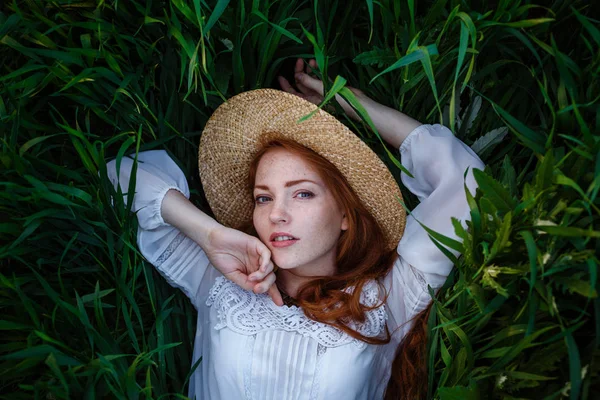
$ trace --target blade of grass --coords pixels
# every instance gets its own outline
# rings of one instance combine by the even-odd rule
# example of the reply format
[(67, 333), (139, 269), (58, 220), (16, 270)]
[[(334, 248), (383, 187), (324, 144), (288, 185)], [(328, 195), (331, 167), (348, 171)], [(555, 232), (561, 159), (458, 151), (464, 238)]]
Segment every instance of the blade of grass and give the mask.
[(423, 49), (426, 49), (428, 55), (437, 55), (438, 53), (437, 47), (435, 44), (431, 44), (431, 45), (420, 47), (416, 50), (402, 57), (392, 65), (372, 78), (369, 84), (371, 84), (377, 79), (382, 76), (392, 71), (411, 64), (417, 61), (419, 61), (426, 57)]

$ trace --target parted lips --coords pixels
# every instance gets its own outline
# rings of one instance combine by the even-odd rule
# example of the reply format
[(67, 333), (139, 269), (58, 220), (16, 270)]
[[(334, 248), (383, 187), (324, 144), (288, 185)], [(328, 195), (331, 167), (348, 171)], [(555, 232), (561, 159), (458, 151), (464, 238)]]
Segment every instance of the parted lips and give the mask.
[(315, 151), (336, 166), (383, 229), (386, 236), (387, 249), (391, 250), (396, 247), (403, 233), (407, 214), (398, 200), (403, 198), (397, 183), (385, 165), (373, 151), (343, 124), (327, 112), (319, 109), (311, 118), (299, 123), (299, 119), (315, 110), (317, 106), (293, 94), (273, 89), (259, 89), (235, 95), (216, 109), (205, 126), (200, 140), (199, 157), (199, 172), (207, 200), (218, 221), (226, 226), (237, 228), (251, 220), (254, 205), (247, 179), (250, 163), (264, 139), (289, 138)]

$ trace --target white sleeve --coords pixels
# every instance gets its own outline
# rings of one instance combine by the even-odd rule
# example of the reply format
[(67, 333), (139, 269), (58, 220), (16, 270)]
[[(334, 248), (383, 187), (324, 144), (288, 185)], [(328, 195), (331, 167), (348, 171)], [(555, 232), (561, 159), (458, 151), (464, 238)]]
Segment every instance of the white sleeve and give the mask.
[[(174, 227), (164, 222), (161, 213), (161, 206), (163, 198), (170, 189), (176, 189), (189, 198), (189, 188), (183, 172), (167, 154), (164, 150), (139, 152), (135, 186), (135, 192), (131, 211), (136, 213), (139, 224), (137, 236), (138, 247), (145, 258), (154, 265), (171, 286), (181, 289), (190, 299), (196, 308), (200, 303), (200, 295), (199, 290), (202, 280), (210, 265), (208, 259), (202, 249), (194, 242)], [(123, 157), (117, 174), (116, 160), (110, 161), (107, 165), (108, 176), (115, 187), (119, 184), (126, 204), (128, 190), (134, 162), (133, 158)]]
[[(464, 183), (473, 195), (477, 186), (472, 173), (473, 168), (484, 169), (484, 164), (472, 149), (455, 137), (449, 129), (441, 125), (422, 125), (411, 132), (401, 145), (400, 150), (402, 164), (413, 175), (413, 179), (402, 172), (401, 179), (405, 186), (420, 199), (420, 203), (407, 218), (405, 230), (397, 248), (399, 256), (386, 280), (391, 284), (390, 296), (387, 303), (397, 324), (402, 324), (427, 307), (431, 299), (427, 286), (437, 289), (442, 286), (453, 267), (453, 262), (440, 251), (417, 220), (430, 229), (456, 240), (461, 240), (454, 232), (451, 217), (455, 217), (466, 227), (465, 220), (470, 219), (470, 209), (467, 203)], [(456, 250), (447, 249), (456, 256), (460, 256)], [(465, 179), (464, 173), (469, 170)]]

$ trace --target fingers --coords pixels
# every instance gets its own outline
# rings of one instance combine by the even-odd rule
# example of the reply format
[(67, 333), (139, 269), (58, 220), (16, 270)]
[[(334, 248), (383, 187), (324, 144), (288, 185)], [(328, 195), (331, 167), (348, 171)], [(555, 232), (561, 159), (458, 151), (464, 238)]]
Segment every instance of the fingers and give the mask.
[(312, 91), (316, 92), (323, 97), (323, 83), (318, 79), (312, 77), (307, 74), (303, 73), (296, 73), (295, 76), (296, 82), (299, 90), (306, 94)]
[(317, 69), (317, 64), (315, 59), (310, 60), (304, 69), (304, 62), (302, 58), (298, 58), (294, 67), (295, 81), (297, 89), (293, 87), (287, 79), (282, 76), (278, 76), (278, 79), (281, 89), (287, 92), (298, 96), (314, 103), (315, 104), (319, 104), (322, 99), (323, 93), (323, 85), (320, 80), (308, 74), (314, 74), (314, 70)]
[(295, 70), (295, 74), (304, 72), (307, 74), (314, 74), (314, 70), (318, 69), (317, 68), (317, 64), (315, 59), (310, 59), (306, 67), (305, 71), (303, 71), (304, 63), (304, 61), (300, 58), (298, 58), (296, 63)]
[(295, 74), (295, 79), (296, 85), (302, 94), (307, 95), (314, 94), (314, 90), (304, 84), (303, 83), (302, 78), (303, 80), (302, 76), (307, 76), (307, 75), (301, 72)]
[(268, 295), (272, 298), (273, 302), (279, 306), (284, 305), (282, 297), (276, 284), (275, 285), (276, 278), (275, 274), (272, 272), (268, 274), (264, 280), (253, 287), (253, 291), (258, 294), (267, 292)]
[(304, 61), (300, 58), (297, 59), (295, 70), (295, 75), (296, 85), (300, 91), (306, 95), (312, 95), (316, 92), (321, 95), (323, 94), (322, 83), (320, 86), (320, 91), (318, 83), (322, 82), (308, 74), (313, 74), (313, 69), (316, 69), (316, 60), (311, 59), (306, 67), (306, 72), (303, 71)]
[(253, 291), (256, 293), (263, 293), (267, 292), (276, 305), (283, 306), (283, 301), (280, 292), (275, 284), (276, 278), (274, 271), (274, 264), (271, 259), (271, 253), (269, 249), (261, 243), (257, 249), (260, 255), (259, 260), (259, 264), (260, 266), (258, 270), (249, 275), (248, 279), (251, 281), (257, 282), (254, 286)]
[(304, 63), (302, 59), (300, 58), (298, 58), (295, 65), (294, 74), (303, 72)]
[(266, 292), (272, 299), (274, 303), (281, 307), (284, 303), (282, 297), (275, 283), (276, 279), (274, 272), (270, 272), (261, 282), (250, 281), (247, 276), (238, 271), (233, 272), (224, 276), (244, 289), (250, 291), (250, 290), (257, 294), (264, 293)]
[(266, 270), (268, 270), (270, 264), (271, 271), (274, 268), (273, 264), (271, 260), (271, 253), (269, 249), (261, 242), (259, 242), (258, 246), (259, 246), (257, 250), (259, 254), (259, 270), (265, 272), (270, 272)]
[[(280, 86), (283, 90), (293, 94), (300, 95), (297, 90), (293, 87), (291, 85), (288, 81), (287, 79), (282, 76), (278, 76), (278, 79)], [(295, 65), (294, 70), (294, 74), (304, 73), (303, 72), (304, 63), (302, 59), (298, 58)], [(302, 97), (304, 96), (299, 96)]]
[[(314, 101), (310, 98), (316, 96), (316, 94), (312, 93), (313, 94), (309, 93), (306, 94), (302, 92), (299, 92), (291, 86), (289, 82), (283, 77), (279, 76), (278, 78), (281, 88), (285, 91), (292, 94), (309, 101), (314, 102)], [(308, 89), (304, 88), (301, 88), (307, 92), (308, 92)]]
[(257, 240), (256, 247), (255, 251), (258, 256), (258, 262), (256, 266), (249, 269), (249, 271), (254, 271), (249, 274), (248, 280), (257, 282), (263, 280), (266, 276), (274, 270), (274, 265), (271, 259), (271, 253), (269, 249), (261, 242)]
[(250, 274), (248, 277), (249, 280), (254, 282), (258, 282), (264, 279), (269, 273), (273, 272), (274, 268), (274, 266), (273, 262), (269, 260), (269, 261), (264, 270), (262, 268)]
[(305, 71), (309, 74), (313, 72), (313, 69), (317, 69), (317, 64), (315, 59), (311, 59), (309, 62), (309, 65), (307, 67), (307, 71)]
[(225, 277), (244, 289), (247, 290), (253, 290), (256, 285), (256, 282), (250, 281), (247, 275), (240, 271), (234, 271), (224, 275)]
[(275, 304), (279, 306), (283, 306), (284, 304), (281, 294), (276, 284), (274, 284), (269, 288), (268, 293), (269, 295), (272, 299)]
[(281, 88), (286, 92), (298, 95), (299, 93), (292, 87), (288, 81), (288, 80), (281, 76), (278, 76), (278, 80)]
[(275, 282), (276, 278), (275, 273), (271, 272), (260, 282), (255, 284), (252, 290), (256, 293), (264, 293), (268, 291)]

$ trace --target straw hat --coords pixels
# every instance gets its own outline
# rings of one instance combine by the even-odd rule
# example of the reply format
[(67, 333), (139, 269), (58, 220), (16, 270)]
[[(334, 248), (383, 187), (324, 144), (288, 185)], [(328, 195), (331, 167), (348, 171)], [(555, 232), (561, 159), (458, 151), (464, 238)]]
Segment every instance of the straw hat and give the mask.
[(214, 112), (205, 126), (200, 140), (199, 157), (199, 172), (207, 200), (217, 220), (226, 226), (237, 228), (251, 220), (254, 206), (247, 183), (250, 162), (259, 149), (260, 139), (267, 134), (269, 140), (280, 138), (291, 139), (311, 149), (333, 163), (347, 180), (362, 202), (384, 230), (388, 250), (395, 248), (403, 234), (407, 214), (398, 200), (403, 198), (397, 183), (385, 165), (375, 153), (343, 124), (327, 112), (319, 110), (310, 118), (300, 123), (299, 119), (315, 110), (317, 106), (295, 95), (272, 89), (259, 89), (242, 93), (231, 98)]

